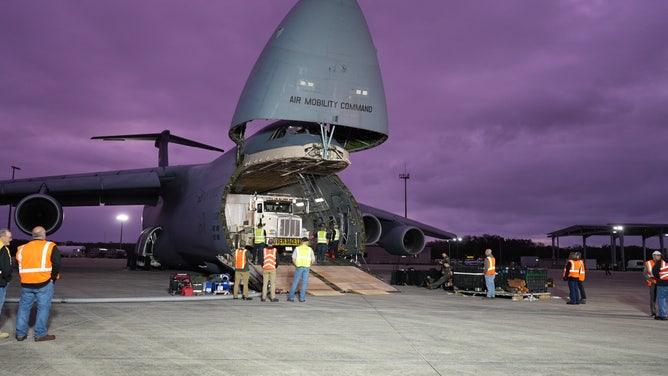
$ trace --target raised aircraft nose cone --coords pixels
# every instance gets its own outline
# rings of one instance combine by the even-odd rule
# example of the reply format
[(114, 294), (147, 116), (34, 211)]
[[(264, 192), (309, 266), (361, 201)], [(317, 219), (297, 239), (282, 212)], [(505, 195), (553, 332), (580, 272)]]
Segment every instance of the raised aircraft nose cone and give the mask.
[(366, 21), (356, 0), (301, 0), (295, 5), (270, 38), (251, 72), (238, 102), (229, 133), (230, 137), (237, 142), (242, 137), (246, 123), (258, 119), (291, 120), (331, 124), (337, 126), (333, 136), (348, 151), (364, 150), (378, 145), (385, 141), (388, 135), (386, 101), (376, 53)]

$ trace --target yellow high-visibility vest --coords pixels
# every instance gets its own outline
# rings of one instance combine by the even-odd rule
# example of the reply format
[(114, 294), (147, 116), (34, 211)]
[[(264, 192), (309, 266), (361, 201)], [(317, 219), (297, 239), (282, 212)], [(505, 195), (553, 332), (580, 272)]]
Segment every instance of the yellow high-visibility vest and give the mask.
[(254, 240), (254, 244), (261, 244), (265, 243), (265, 232), (263, 228), (255, 228), (254, 233), (255, 236)]
[(295, 248), (296, 256), (295, 263), (296, 267), (310, 267), (312, 262), (311, 253), (312, 251), (308, 245), (303, 244)]
[(323, 230), (321, 230), (317, 232), (317, 243), (320, 244), (326, 244), (328, 243), (327, 236), (327, 232)]

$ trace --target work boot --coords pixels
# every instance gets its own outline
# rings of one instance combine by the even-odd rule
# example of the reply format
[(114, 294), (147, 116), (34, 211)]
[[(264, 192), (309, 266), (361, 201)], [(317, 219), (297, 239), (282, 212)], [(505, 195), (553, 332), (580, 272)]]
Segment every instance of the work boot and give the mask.
[(40, 337), (35, 337), (34, 341), (35, 340), (37, 342), (44, 341), (48, 341), (55, 340), (57, 336), (48, 334), (47, 335)]

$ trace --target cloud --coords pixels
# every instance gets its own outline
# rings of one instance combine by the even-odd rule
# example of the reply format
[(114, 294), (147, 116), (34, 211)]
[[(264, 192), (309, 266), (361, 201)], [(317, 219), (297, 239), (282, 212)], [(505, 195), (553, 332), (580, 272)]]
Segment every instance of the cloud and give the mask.
[[(408, 213), (413, 218), (462, 235), (498, 234), (505, 237), (539, 238), (556, 229), (578, 223), (637, 222), (665, 222), (663, 189), (668, 183), (663, 170), (668, 158), (663, 151), (668, 135), (665, 124), (668, 113), (668, 46), (663, 40), (668, 31), (668, 3), (615, 1), (495, 2), (420, 1), (420, 7), (402, 0), (360, 1), (377, 48), (388, 104), (390, 137), (381, 147), (352, 154), (352, 166), (340, 175), (359, 201), (397, 213), (404, 213), (404, 182), (398, 175), (407, 170)], [(20, 177), (148, 167), (156, 164), (156, 151), (151, 144), (90, 141), (90, 136), (170, 130), (175, 134), (227, 149), (234, 147), (227, 135), (231, 118), (248, 73), (271, 33), (295, 2), (258, 0), (243, 2), (118, 1), (102, 3), (9, 0), (0, 4), (0, 88), (0, 123), (5, 134), (0, 144), (7, 179), (10, 165), (21, 166)], [(169, 146), (172, 164), (203, 163), (218, 155), (176, 146)], [(60, 231), (77, 231), (77, 226)]]

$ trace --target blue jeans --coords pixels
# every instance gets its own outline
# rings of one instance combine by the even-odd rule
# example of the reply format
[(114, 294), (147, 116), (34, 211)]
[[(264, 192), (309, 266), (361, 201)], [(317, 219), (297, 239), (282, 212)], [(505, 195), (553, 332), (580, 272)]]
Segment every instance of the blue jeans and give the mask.
[(254, 264), (262, 266), (263, 262), (263, 250), (266, 246), (265, 243), (254, 244), (252, 259), (254, 260), (252, 260)]
[(320, 262), (324, 262), (325, 256), (326, 251), (327, 253), (327, 248), (328, 248), (327, 244), (323, 243), (318, 243), (317, 246), (317, 261)]
[(3, 306), (5, 299), (7, 290), (9, 287), (9, 283), (7, 283), (6, 286), (2, 287), (0, 287), (0, 314), (1, 316)]
[(47, 285), (41, 288), (30, 288), (22, 287), (16, 321), (16, 337), (22, 337), (27, 335), (30, 312), (35, 301), (37, 302), (37, 312), (34, 331), (35, 331), (35, 337), (42, 337), (48, 334), (47, 325), (52, 298), (54, 291), (54, 285), (51, 280)]
[(667, 307), (668, 293), (668, 286), (661, 286), (657, 285), (657, 291), (656, 291), (658, 303), (658, 315), (662, 317), (668, 317)]
[(495, 297), (495, 286), (494, 282), (495, 278), (495, 275), (485, 275), (485, 282), (487, 290), (487, 297)]
[(570, 279), (568, 280), (569, 292), (569, 302), (573, 304), (579, 304), (580, 302), (580, 297), (579, 293), (578, 280), (576, 279)]
[(295, 293), (299, 280), (301, 279), (301, 284), (299, 296), (299, 301), (304, 301), (305, 299), (308, 280), (310, 269), (310, 267), (296, 267), (293, 280), (289, 294), (289, 299), (292, 300), (294, 299)]

